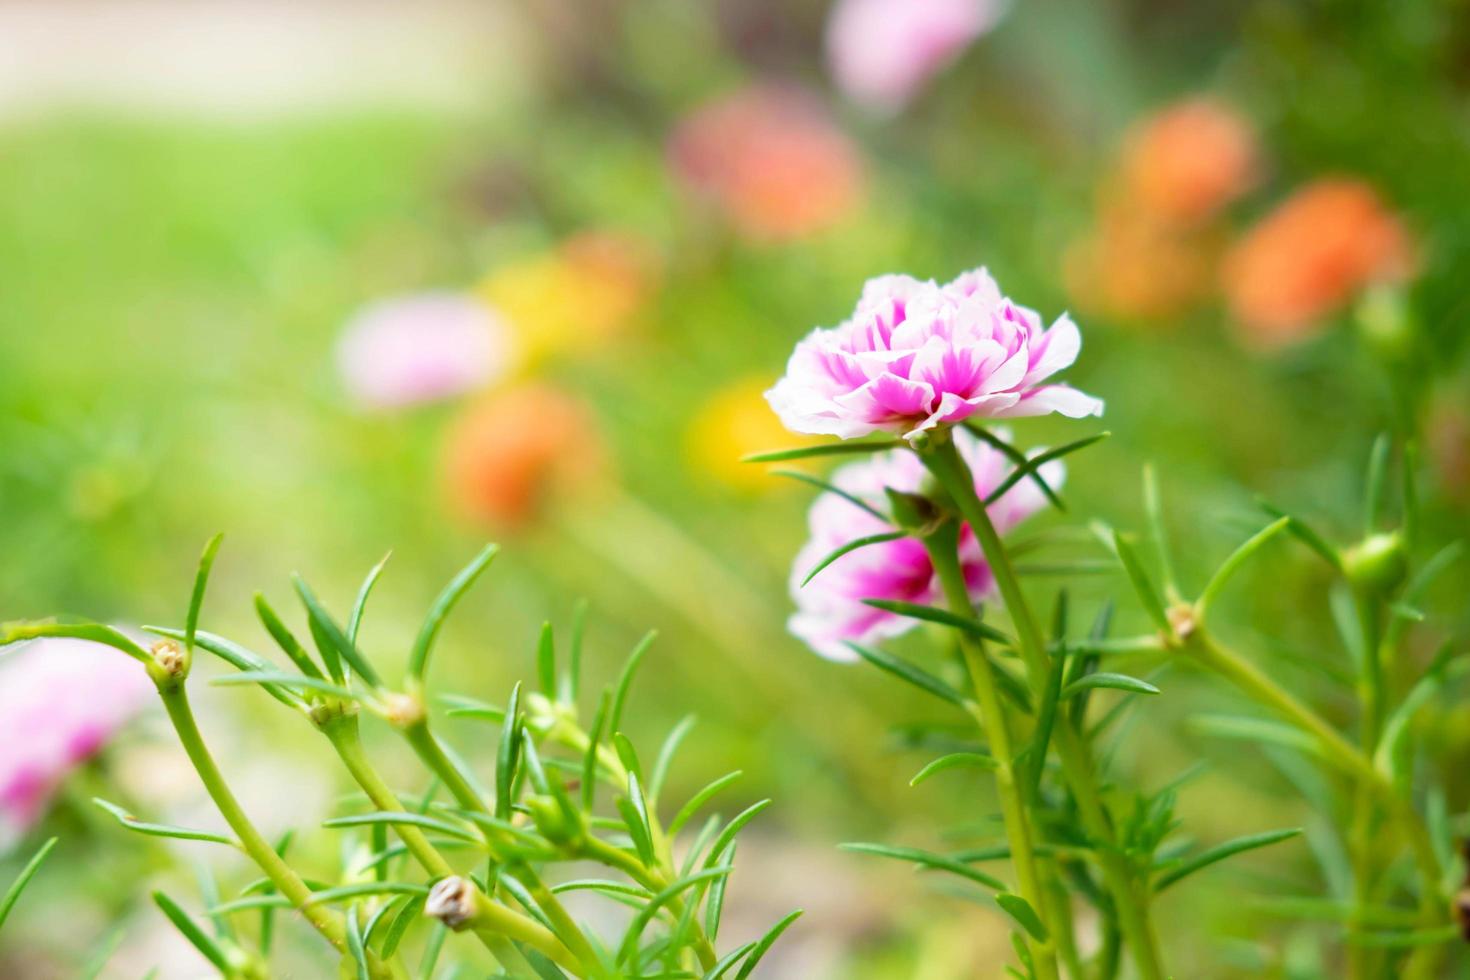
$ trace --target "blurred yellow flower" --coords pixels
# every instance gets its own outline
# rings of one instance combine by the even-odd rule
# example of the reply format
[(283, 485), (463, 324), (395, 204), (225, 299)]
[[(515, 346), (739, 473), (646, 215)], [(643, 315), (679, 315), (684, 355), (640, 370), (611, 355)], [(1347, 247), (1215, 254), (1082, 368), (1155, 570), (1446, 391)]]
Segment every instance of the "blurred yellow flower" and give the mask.
[(657, 265), (650, 245), (635, 236), (617, 231), (593, 231), (576, 234), (549, 251), (512, 261), (495, 269), (478, 285), (477, 293), (510, 323), (523, 369), (537, 366), (547, 358), (593, 346), (624, 333), (657, 286)]
[(762, 376), (741, 379), (715, 392), (693, 418), (686, 436), (686, 458), (694, 471), (740, 490), (758, 492), (781, 486), (783, 481), (772, 478), (764, 466), (741, 462), (742, 456), (761, 451), (809, 444), (818, 441), (810, 437), (796, 436), (786, 429), (764, 398), (771, 379)]

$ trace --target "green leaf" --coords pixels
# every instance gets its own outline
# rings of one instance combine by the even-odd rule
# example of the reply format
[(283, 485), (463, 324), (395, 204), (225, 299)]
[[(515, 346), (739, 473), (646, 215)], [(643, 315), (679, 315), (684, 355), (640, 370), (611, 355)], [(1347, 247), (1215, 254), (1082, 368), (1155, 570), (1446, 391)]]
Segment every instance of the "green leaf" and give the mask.
[(617, 962), (620, 966), (629, 963), (637, 951), (639, 937), (658, 911), (683, 892), (696, 885), (729, 875), (733, 869), (729, 866), (706, 869), (679, 879), (655, 894), (634, 918), (625, 935), (617, 956)]
[(97, 623), (64, 624), (51, 622), (12, 621), (0, 624), (0, 646), (37, 638), (70, 638), (86, 640), (110, 646), (146, 665), (153, 664), (153, 656), (135, 641), (115, 628)]
[(863, 658), (886, 672), (903, 680), (926, 692), (960, 707), (965, 706), (965, 700), (960, 693), (940, 679), (906, 660), (899, 658), (880, 650), (867, 648), (851, 642), (845, 644)]
[(1163, 514), (1162, 502), (1155, 470), (1151, 463), (1143, 466), (1143, 501), (1149, 529), (1149, 535), (1152, 540), (1163, 577), (1166, 594), (1172, 595), (1177, 592), (1177, 579), (1172, 559), (1172, 554)]
[(1258, 497), (1257, 504), (1271, 516), (1288, 520), (1286, 530), (1336, 569), (1341, 570), (1341, 557), (1337, 549), (1333, 546), (1320, 534), (1307, 524), (1296, 517), (1288, 514), (1266, 499)]
[(1159, 893), (1181, 880), (1202, 869), (1238, 854), (1263, 847), (1298, 836), (1302, 833), (1301, 828), (1290, 828), (1240, 837), (1208, 849), (1185, 860), (1176, 867), (1160, 875), (1154, 885), (1154, 892)]
[(956, 752), (938, 758), (925, 765), (909, 782), (910, 787), (917, 786), (938, 773), (957, 767), (969, 767), (992, 771), (998, 766), (996, 760), (992, 756), (970, 752)]
[(1315, 756), (1322, 756), (1323, 749), (1315, 736), (1287, 724), (1252, 716), (1215, 714), (1196, 716), (1189, 721), (1190, 727), (1203, 735), (1278, 745)]
[(719, 959), (710, 969), (703, 974), (700, 980), (719, 980), (745, 956), (754, 949), (756, 943), (752, 941), (744, 944), (732, 950)]
[(409, 899), (395, 916), (384, 936), (383, 942), (380, 948), (381, 959), (388, 960), (393, 958), (405, 933), (414, 920), (421, 914), (427, 895), (423, 895)]
[(1004, 454), (1017, 469), (1027, 469), (1027, 475), (1053, 506), (1060, 511), (1066, 512), (1066, 506), (1035, 468), (1029, 467), (1029, 461), (1024, 452), (995, 435), (983, 426), (966, 422), (964, 425), (967, 430)]
[(254, 606), (258, 617), (264, 627), (281, 649), (305, 675), (319, 679), (326, 679), (321, 671), (315, 664), (304, 647), (284, 624), (262, 593), (258, 592), (254, 596)]
[[(335, 650), (338, 655), (373, 689), (381, 688), (381, 680), (351, 640), (326, 610), (315, 594), (299, 575), (292, 575), (293, 584), (307, 611), (310, 624), (314, 631), (318, 631)], [(323, 650), (323, 656), (327, 657), (327, 651)]]
[(843, 544), (828, 554), (815, 565), (801, 582), (801, 587), (805, 586), (823, 570), (842, 557), (852, 552), (871, 545), (889, 542), (908, 536), (908, 531), (896, 530), (861, 537)]
[(596, 879), (579, 879), (556, 884), (550, 889), (553, 894), (588, 890), (615, 897), (626, 897), (639, 899), (641, 903), (653, 894), (644, 888), (624, 882)]
[(350, 643), (356, 645), (367, 602), (392, 553), (390, 550), (378, 563), (371, 568), (359, 589), (349, 616), (346, 635)]
[(743, 456), (740, 462), (751, 463), (769, 463), (838, 455), (867, 454), (891, 449), (906, 448), (906, 444), (900, 440), (879, 440), (863, 442), (849, 440), (841, 442), (805, 447), (756, 453)]
[(1273, 538), (1289, 526), (1291, 519), (1284, 517), (1278, 519), (1251, 537), (1224, 561), (1201, 593), (1196, 605), (1197, 615), (1203, 621), (1213, 603), (1228, 582), (1243, 564)]
[(142, 821), (121, 807), (101, 798), (93, 798), (92, 803), (112, 815), (124, 828), (144, 835), (177, 839), (218, 843), (238, 847), (238, 842), (230, 837), (208, 832), (195, 830), (177, 826), (153, 823)]
[(152, 891), (152, 897), (155, 903), (190, 944), (194, 946), (206, 959), (226, 976), (232, 975), (232, 969), (228, 956), (215, 940), (211, 937), (175, 902), (161, 891)]
[(485, 547), (463, 570), (451, 580), (435, 601), (415, 641), (410, 657), (408, 668), (408, 676), (422, 682), (426, 672), (430, 653), (445, 620), (456, 604), (477, 578), (493, 560), (499, 552), (499, 545), (491, 544)]
[(1061, 699), (1067, 700), (1087, 690), (1100, 689), (1113, 689), (1127, 692), (1156, 695), (1160, 693), (1160, 689), (1154, 685), (1140, 679), (1117, 673), (1097, 672), (1088, 674), (1066, 686), (1060, 693)]
[(750, 806), (730, 821), (715, 839), (710, 849), (706, 867), (712, 866), (728, 846), (733, 843), (740, 831), (757, 815), (771, 805), (772, 800), (764, 799)]
[(622, 714), (628, 697), (632, 679), (642, 660), (657, 637), (657, 631), (651, 629), (635, 646), (624, 665), (617, 682), (608, 717), (607, 731), (616, 732), (620, 730)]
[(668, 827), (668, 837), (674, 838), (700, 808), (721, 791), (735, 782), (743, 775), (743, 771), (736, 770), (716, 779), (695, 794), (678, 812)]
[(407, 825), (437, 832), (449, 837), (476, 844), (481, 840), (478, 835), (458, 825), (420, 813), (404, 811), (378, 811), (370, 813), (342, 816), (323, 821), (322, 826), (328, 828), (385, 825), (401, 826)]
[(1012, 471), (985, 499), (984, 503), (987, 507), (998, 501), (1018, 482), (1035, 474), (1039, 475), (1040, 469), (1048, 462), (1058, 459), (1089, 446), (1109, 437), (1111, 433), (1106, 431), (1037, 454), (1028, 458), (1025, 464)]
[(549, 621), (543, 623), (539, 636), (537, 650), (537, 669), (541, 691), (550, 699), (555, 699), (557, 695), (556, 684), (556, 663), (554, 634), (552, 625)]
[(642, 776), (642, 767), (635, 748), (625, 734), (616, 731), (612, 736), (612, 742), (615, 752), (625, 768), (631, 775)]
[(1411, 948), (1420, 946), (1450, 943), (1462, 939), (1462, 928), (1457, 925), (1446, 925), (1437, 927), (1401, 932), (1367, 933), (1349, 933), (1345, 940), (1355, 945), (1372, 948)]
[(367, 896), (386, 895), (402, 895), (427, 896), (430, 890), (430, 886), (403, 882), (363, 882), (344, 885), (313, 892), (305, 904), (309, 906), (334, 903)]
[(187, 612), (185, 631), (185, 647), (187, 651), (192, 651), (208, 580), (214, 562), (223, 538), (223, 533), (217, 533), (207, 542), (200, 559)]
[(513, 689), (506, 708), (497, 755), (495, 778), (496, 792), (495, 816), (504, 820), (510, 819), (514, 786), (521, 734), (521, 721), (519, 707), (521, 686), (518, 681)]
[(53, 837), (45, 842), (33, 855), (0, 899), (0, 928), (2, 928), (12, 909), (25, 889), (58, 842), (59, 838)]
[(1432, 698), (1443, 689), (1447, 676), (1447, 668), (1454, 654), (1452, 641), (1446, 640), (1436, 653), (1424, 674), (1404, 698), (1384, 725), (1374, 760), (1377, 767), (1386, 774), (1394, 775), (1395, 760), (1409, 731), (1410, 723), (1419, 710)]
[(875, 855), (918, 865), (924, 868), (948, 872), (995, 890), (1004, 891), (1006, 886), (998, 879), (955, 859), (916, 848), (900, 847), (875, 843), (845, 843), (839, 845), (840, 849), (851, 852)]
[(1123, 567), (1147, 613), (1157, 626), (1167, 634), (1171, 634), (1172, 630), (1163, 601), (1150, 579), (1130, 541), (1118, 531), (1096, 523), (1093, 527), (1105, 543), (1111, 546)]
[(595, 800), (599, 742), (605, 729), (607, 716), (610, 709), (611, 693), (605, 690), (600, 698), (593, 722), (589, 730), (587, 747), (583, 755), (581, 786), (581, 796), (584, 809), (591, 811)]
[(883, 522), (891, 524), (893, 519), (859, 497), (825, 480), (798, 470), (770, 470), (771, 475), (793, 479), (808, 484), (845, 500)]
[(696, 720), (694, 715), (686, 715), (673, 728), (663, 744), (656, 760), (649, 782), (649, 800), (656, 802), (660, 798), (674, 755), (694, 725)]
[(576, 703), (580, 693), (582, 668), (582, 661), (589, 604), (586, 599), (579, 599), (573, 607), (569, 657), (569, 668), (565, 676), (565, 688), (561, 696), (562, 700), (571, 703)]
[(1015, 641), (1005, 633), (976, 619), (951, 612), (945, 609), (925, 605), (892, 600), (874, 599), (864, 599), (863, 604), (899, 615), (951, 627), (973, 636), (1009, 647), (1015, 647)]
[(365, 944), (358, 916), (358, 906), (353, 906), (348, 912), (346, 917), (347, 925), (347, 942), (349, 955), (355, 966), (357, 980), (372, 980), (368, 967)]
[(994, 897), (996, 904), (1021, 926), (1037, 942), (1044, 943), (1048, 941), (1050, 934), (1034, 909), (1023, 897), (1011, 893), (1001, 892)]
[(784, 932), (803, 914), (803, 910), (798, 909), (790, 913), (769, 930), (758, 942), (736, 975), (736, 980), (746, 980), (764, 956)]
[(389, 914), (398, 910), (405, 903), (412, 900), (409, 896), (397, 896), (384, 903), (369, 918), (362, 931), (363, 947), (370, 947), (378, 926)]
[(636, 772), (629, 772), (627, 798), (631, 814), (624, 809), (623, 815), (634, 838), (634, 842), (645, 864), (652, 865), (656, 863), (653, 851), (651, 828), (647, 804)]
[[(717, 939), (723, 920), (723, 910), (729, 878), (721, 876), (710, 885), (708, 899), (705, 906), (705, 933), (712, 942)], [(732, 841), (725, 850), (724, 855), (727, 864), (733, 866), (739, 843)], [(690, 910), (696, 905), (698, 901), (691, 903)], [(700, 897), (696, 894), (696, 900)]]
[(299, 676), (275, 671), (243, 671), (236, 674), (218, 677), (210, 680), (211, 686), (239, 686), (249, 684), (274, 685), (283, 688), (309, 690), (330, 695), (346, 701), (355, 703), (362, 700), (359, 696), (345, 687), (312, 677)]
[(1387, 477), (1387, 467), (1391, 444), (1389, 436), (1385, 433), (1379, 435), (1375, 440), (1369, 455), (1366, 485), (1364, 523), (1364, 535), (1371, 535), (1377, 530), (1382, 518), (1384, 494)]
[(1034, 798), (1038, 790), (1044, 770), (1068, 662), (1067, 650), (1064, 642), (1067, 592), (1059, 593), (1056, 635), (1062, 645), (1053, 657), (1048, 671), (1046, 685), (1037, 712), (1037, 722), (1032, 740), (1025, 750), (1028, 758), (1023, 773), (1029, 795)]

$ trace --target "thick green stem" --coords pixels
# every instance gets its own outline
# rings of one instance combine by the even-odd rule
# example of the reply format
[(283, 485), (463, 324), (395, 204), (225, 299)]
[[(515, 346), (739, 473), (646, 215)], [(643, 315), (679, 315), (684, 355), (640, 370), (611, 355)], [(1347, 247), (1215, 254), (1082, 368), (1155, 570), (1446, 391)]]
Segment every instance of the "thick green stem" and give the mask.
[[(1014, 765), (1015, 754), (1006, 717), (1002, 708), (992, 665), (976, 641), (965, 635), (959, 640), (979, 708), (976, 719), (987, 740), (995, 764), (994, 779), (1017, 878), (1018, 891), (1046, 925), (1049, 936), (1057, 933), (1038, 872), (1031, 822)], [(953, 613), (971, 618), (974, 613), (957, 554), (958, 534), (954, 523), (947, 523), (923, 540)], [(1028, 937), (1038, 978), (1058, 978), (1054, 941), (1041, 942)]]
[[(312, 891), (254, 826), (234, 795), (212, 757), (197, 726), (181, 677), (170, 677), (158, 681), (159, 694), (179, 740), (212, 800), (245, 851), (285, 898), (300, 912), (307, 922), (343, 955), (348, 953), (345, 924), (340, 916), (323, 905), (312, 904)], [(394, 978), (400, 975), (398, 971), (369, 954), (369, 970), (375, 978)]]
[[(1360, 742), (1363, 755), (1372, 760), (1376, 751), (1383, 723), (1385, 694), (1384, 671), (1380, 648), (1381, 607), (1375, 595), (1355, 595), (1360, 629), (1361, 661), (1359, 665), (1358, 692), (1362, 712)], [(1354, 896), (1355, 912), (1352, 922), (1352, 933), (1359, 936), (1363, 929), (1363, 919), (1373, 898), (1376, 861), (1375, 833), (1378, 816), (1377, 798), (1369, 779), (1359, 777), (1354, 797), (1350, 850), (1354, 874)], [(1356, 980), (1364, 980), (1374, 974), (1379, 953), (1363, 943), (1351, 942), (1349, 952), (1349, 973)]]
[[(470, 927), (485, 946), (509, 969), (524, 959), (506, 940), (507, 936), (536, 948), (563, 967), (574, 968), (577, 960), (554, 935), (537, 921), (495, 902), (489, 900), (478, 904)], [(393, 812), (401, 811), (403, 807), (397, 796), (384, 781), (368, 759), (362, 745), (356, 715), (343, 714), (320, 726), (354, 780), (379, 810)], [(455, 873), (451, 865), (418, 827), (400, 824), (394, 826), (394, 831), (424, 870), (434, 878), (445, 878)]]
[[(1068, 783), (1077, 799), (1086, 830), (1099, 846), (1104, 879), (1117, 907), (1118, 921), (1141, 980), (1163, 980), (1165, 975), (1146, 900), (1140, 899), (1140, 889), (1117, 846), (1114, 833), (1096, 787), (1091, 757), (1069, 725), (1059, 725), (1053, 739)], [(1049, 660), (1045, 641), (1027, 602), (1011, 560), (975, 488), (974, 479), (948, 433), (940, 433), (920, 454), (920, 458), (946, 491), (977, 538), (1016, 631), (1019, 650), (1033, 691), (1040, 694), (1048, 676)]]

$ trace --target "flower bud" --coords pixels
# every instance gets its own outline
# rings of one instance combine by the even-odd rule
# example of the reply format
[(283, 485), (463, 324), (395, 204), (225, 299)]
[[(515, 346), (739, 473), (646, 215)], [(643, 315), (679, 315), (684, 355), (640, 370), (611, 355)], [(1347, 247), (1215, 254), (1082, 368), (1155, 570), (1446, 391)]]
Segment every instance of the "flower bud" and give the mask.
[(1350, 583), (1361, 592), (1382, 596), (1392, 592), (1406, 577), (1408, 569), (1407, 553), (1402, 537), (1398, 532), (1375, 533), (1344, 552), (1342, 557), (1344, 571)]
[(922, 486), (918, 492), (904, 492), (889, 488), (885, 488), (894, 522), (898, 527), (921, 536), (934, 528), (945, 516), (929, 495), (923, 491), (927, 488)]
[(526, 806), (537, 829), (547, 840), (556, 845), (570, 845), (580, 840), (585, 834), (585, 828), (578, 813), (561, 805), (554, 798), (543, 796), (535, 796), (526, 801)]
[(449, 928), (458, 931), (475, 915), (476, 898), (475, 887), (468, 879), (457, 876), (450, 876), (439, 881), (432, 888), (425, 902), (424, 913), (443, 922)]
[(1381, 360), (1390, 363), (1403, 363), (1412, 354), (1415, 338), (1415, 324), (1402, 290), (1388, 285), (1381, 285), (1370, 289), (1356, 307), (1355, 318), (1360, 334), (1366, 343)]

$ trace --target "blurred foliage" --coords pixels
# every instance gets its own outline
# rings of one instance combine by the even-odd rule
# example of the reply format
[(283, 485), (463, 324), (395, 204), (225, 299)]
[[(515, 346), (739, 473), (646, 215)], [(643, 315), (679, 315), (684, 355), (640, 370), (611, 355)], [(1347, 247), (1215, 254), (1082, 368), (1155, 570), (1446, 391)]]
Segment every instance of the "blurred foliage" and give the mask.
[[(1130, 124), (1168, 101), (1205, 91), (1234, 105), (1258, 128), (1266, 176), (1230, 216), (1237, 231), (1310, 178), (1349, 173), (1373, 183), (1419, 242), (1418, 274), (1406, 293), (1410, 332), (1386, 346), (1362, 335), (1349, 308), (1323, 337), (1269, 356), (1237, 346), (1218, 302), (1149, 328), (1078, 313), (1086, 344), (1071, 381), (1107, 399), (1111, 439), (1072, 469), (1067, 494), (1073, 513), (1139, 525), (1138, 469), (1155, 461), (1190, 586), (1259, 519), (1257, 492), (1345, 537), (1356, 526), (1362, 461), (1378, 431), (1446, 444), (1426, 423), (1469, 413), (1464, 268), (1470, 261), (1470, 11), (1463, 0), (1339, 3), (1019, 2), (900, 117), (873, 118), (832, 95), (821, 71), (821, 4), (651, 2), (602, 5), (581, 22), (566, 3), (531, 4), (532, 85), (470, 119), (399, 111), (239, 124), (66, 112), (4, 123), (0, 162), (0, 620), (64, 609), (124, 622), (176, 621), (198, 542), (224, 527), (233, 547), (216, 572), (221, 596), (301, 570), (340, 608), (381, 553), (395, 548), (367, 637), (379, 663), (401, 663), (435, 585), (490, 536), (506, 544), (501, 564), (445, 637), (446, 670), (494, 692), (524, 671), (540, 620), (567, 618), (577, 596), (590, 599), (589, 669), (608, 668), (650, 623), (663, 631), (638, 696), (644, 738), (697, 711), (703, 735), (673, 787), (713, 770), (746, 769), (740, 793), (777, 798), (770, 822), (816, 850), (863, 835), (897, 839), (918, 807), (974, 814), (959, 784), (906, 788), (917, 759), (883, 732), (927, 708), (866, 671), (823, 663), (784, 634), (785, 582), (809, 496), (795, 485), (720, 479), (706, 405), (777, 373), (793, 341), (814, 326), (837, 323), (868, 276), (898, 270), (942, 279), (986, 263), (1009, 291), (1051, 318), (1069, 305), (1060, 256), (1088, 227), (1098, 185)], [(593, 404), (610, 459), (606, 472), (517, 529), (479, 527), (448, 506), (439, 463), (455, 403), (395, 414), (361, 414), (345, 401), (332, 363), (338, 329), (357, 308), (384, 295), (430, 288), (471, 289), (490, 273), (587, 229), (614, 229), (646, 240), (659, 260), (659, 287), (625, 332), (535, 369)], [(824, 101), (864, 154), (866, 199), (832, 227), (779, 245), (746, 242), (700, 208), (669, 174), (666, 138), (686, 111), (743, 83), (769, 77), (802, 84)], [(1201, 755), (1219, 765), (1180, 800), (1185, 819), (1203, 835), (1229, 837), (1243, 813), (1268, 826), (1301, 811), (1288, 784), (1236, 749), (1182, 734), (1181, 717), (1220, 699), (1207, 685), (1181, 675), (1176, 698), (1134, 719), (1150, 749), (1125, 763), (1156, 786)], [(65, 838), (15, 919), (46, 935), (36, 910), (86, 895), (90, 950), (119, 922), (149, 916), (120, 885), (163, 865), (160, 855), (120, 855), (110, 831), (63, 799), (45, 829)], [(1333, 710), (1332, 689), (1281, 652), (1329, 662), (1344, 652), (1299, 648), (1326, 631), (1325, 572), (1300, 556), (1248, 570), (1230, 604), (1249, 648)], [(960, 976), (979, 942), (944, 918), (894, 910), (878, 924), (852, 919), (853, 976)], [(1234, 931), (1241, 941), (1179, 962), (1185, 976), (1319, 976), (1306, 940), (1287, 941), (1285, 962), (1268, 961), (1233, 905), (1195, 886), (1201, 914), (1164, 923), (1177, 949)], [(1470, 427), (1426, 460), (1426, 539), (1445, 541), (1470, 531), (1467, 489), (1452, 480)], [(250, 608), (219, 604), (208, 627), (249, 638)], [(1280, 853), (1244, 866), (1272, 879), (1302, 875), (1301, 848), (1293, 868)], [(1048, 419), (1016, 426), (1024, 444), (1068, 439)], [(1452, 715), (1446, 751), (1465, 757), (1470, 716)], [(1097, 578), (1087, 602), (1121, 590), (1113, 576)], [(823, 927), (820, 910), (793, 929), (789, 942)], [(1464, 783), (1449, 787), (1452, 813), (1470, 804)], [(1433, 610), (1464, 591), (1449, 575)], [(1470, 617), (1461, 602), (1445, 626), (1463, 631)], [(111, 845), (66, 843), (78, 828)], [(53, 933), (47, 957), (72, 962)]]

